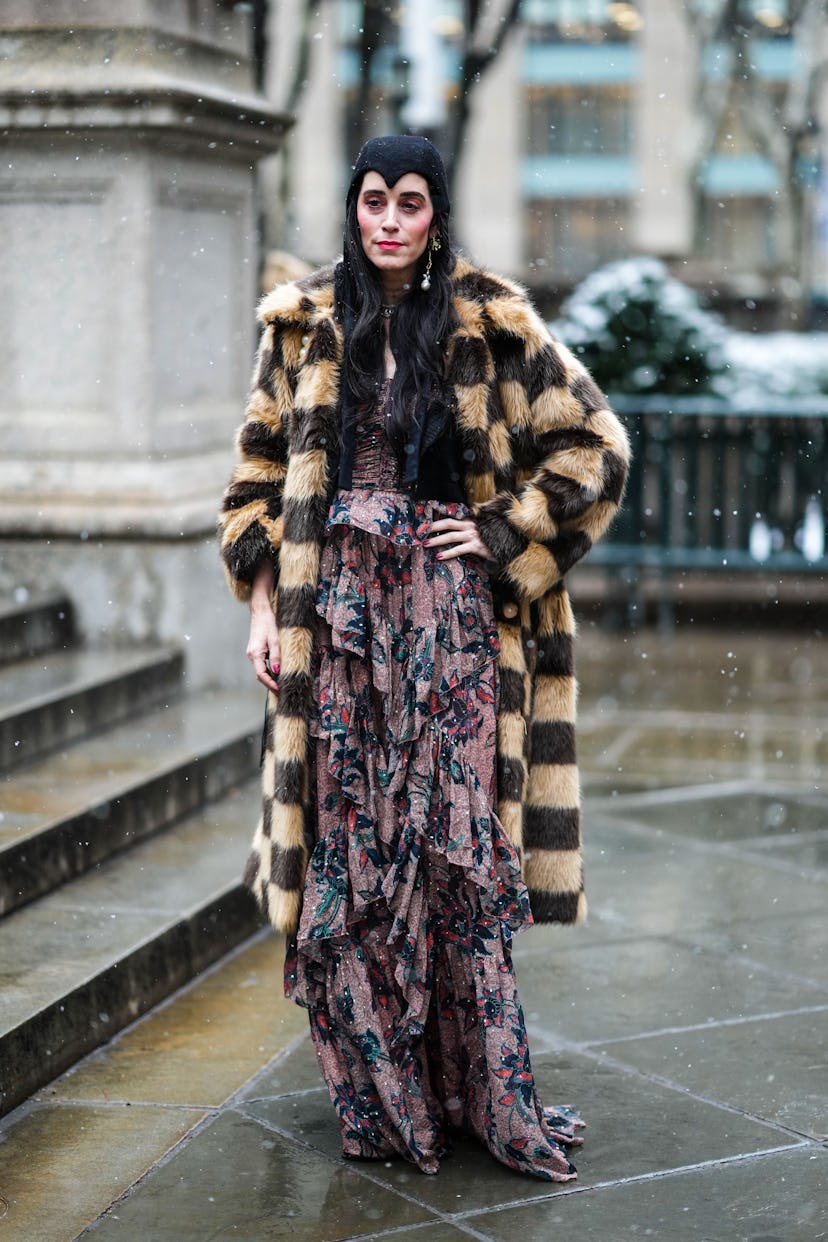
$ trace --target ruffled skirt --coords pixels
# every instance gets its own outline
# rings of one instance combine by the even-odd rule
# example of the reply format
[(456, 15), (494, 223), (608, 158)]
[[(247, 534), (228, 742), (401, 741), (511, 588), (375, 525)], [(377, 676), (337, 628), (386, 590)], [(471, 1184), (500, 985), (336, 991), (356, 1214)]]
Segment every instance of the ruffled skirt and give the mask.
[(578, 1120), (569, 1108), (543, 1110), (537, 1098), (510, 953), (512, 936), (532, 920), (517, 857), (493, 810), (496, 794), (497, 635), (487, 574), (475, 557), (440, 561), (424, 544), (433, 519), (467, 514), (463, 506), (413, 500), (406, 495), (366, 489), (339, 493), (330, 511), (320, 576), (315, 677), (318, 712), (314, 725), (317, 842), (308, 866), (300, 928), (286, 960), (286, 994), (308, 1008), (316, 1053), (341, 1124), (344, 1155), (361, 1158), (407, 1157), (427, 1172), (436, 1172), (453, 1127), (475, 1133), (500, 1161), (553, 1181), (576, 1175), (562, 1147), (577, 1143)]

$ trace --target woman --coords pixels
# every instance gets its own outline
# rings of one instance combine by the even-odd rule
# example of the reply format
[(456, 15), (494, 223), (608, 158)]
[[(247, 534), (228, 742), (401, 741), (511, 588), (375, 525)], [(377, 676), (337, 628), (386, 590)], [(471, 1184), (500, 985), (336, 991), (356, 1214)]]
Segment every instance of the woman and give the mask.
[(581, 1123), (568, 1109), (543, 1110), (536, 1095), (510, 953), (511, 937), (534, 920), (571, 922), (584, 916), (574, 741), (573, 623), (562, 576), (608, 525), (621, 497), (628, 456), (625, 434), (580, 364), (552, 339), (520, 288), (468, 264), (450, 244), (448, 183), (439, 153), (424, 137), (371, 139), (358, 155), (347, 196), (343, 261), (273, 292), (262, 303), (263, 336), (248, 412), (239, 437), (241, 458), (225, 498), (222, 519), (223, 555), (232, 589), (252, 607), (248, 655), (270, 695), (263, 770), (263, 811), (246, 877), (277, 928), (289, 934), (285, 994), (309, 1009), (313, 1042), (341, 1124), (344, 1155), (377, 1160), (399, 1154), (436, 1173), (452, 1127), (473, 1131), (506, 1165), (559, 1182), (576, 1176), (566, 1154)]

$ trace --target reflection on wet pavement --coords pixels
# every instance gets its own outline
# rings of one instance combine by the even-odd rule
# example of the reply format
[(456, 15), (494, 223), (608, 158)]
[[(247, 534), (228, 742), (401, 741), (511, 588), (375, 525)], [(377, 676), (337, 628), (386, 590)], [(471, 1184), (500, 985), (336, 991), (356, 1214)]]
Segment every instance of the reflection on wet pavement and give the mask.
[(809, 1242), (828, 1237), (828, 785), (828, 649), (807, 635), (705, 634), (610, 636), (587, 627), (579, 647), (589, 923), (577, 929), (534, 928), (518, 939), (515, 958), (543, 1096), (576, 1101), (589, 1122), (576, 1184), (562, 1187), (529, 1180), (497, 1165), (474, 1143), (460, 1140), (438, 1177), (428, 1178), (400, 1161), (370, 1165), (340, 1161), (337, 1125), (316, 1069), (302, 1017), (279, 995), (279, 946), (268, 936), (253, 942), (105, 1047), (0, 1125), (0, 1220), (16, 1237), (70, 1242), (89, 1226), (88, 1238), (185, 1242), (191, 1239), (390, 1239), (441, 1242), (463, 1239), (633, 1238)]

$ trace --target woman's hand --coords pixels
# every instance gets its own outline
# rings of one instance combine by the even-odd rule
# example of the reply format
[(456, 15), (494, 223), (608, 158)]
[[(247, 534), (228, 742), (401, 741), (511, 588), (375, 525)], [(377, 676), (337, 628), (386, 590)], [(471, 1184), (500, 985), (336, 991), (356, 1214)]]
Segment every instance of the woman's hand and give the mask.
[(446, 517), (433, 522), (425, 546), (441, 548), (436, 557), (441, 560), (455, 558), (459, 556), (474, 555), (486, 560), (492, 560), (491, 553), (481, 538), (474, 520), (470, 518), (463, 519)]
[(259, 682), (273, 692), (278, 693), (277, 679), (280, 671), (280, 645), (278, 628), (272, 605), (273, 567), (266, 563), (258, 572), (253, 584), (250, 601), (251, 619), (246, 655), (253, 665), (256, 676)]

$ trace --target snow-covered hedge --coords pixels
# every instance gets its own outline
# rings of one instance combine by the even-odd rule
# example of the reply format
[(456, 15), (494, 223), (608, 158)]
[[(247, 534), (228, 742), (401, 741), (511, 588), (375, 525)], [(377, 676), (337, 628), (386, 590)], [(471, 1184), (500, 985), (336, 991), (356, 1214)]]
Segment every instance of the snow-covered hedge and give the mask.
[(605, 392), (623, 394), (714, 395), (745, 407), (783, 397), (810, 397), (828, 393), (828, 334), (766, 333), (732, 332), (716, 315), (702, 308), (695, 292), (671, 275), (663, 264), (654, 258), (642, 257), (615, 262), (593, 273), (576, 288), (562, 309), (562, 317), (552, 329), (583, 360)]
[(715, 392), (727, 398), (736, 406), (754, 407), (769, 399), (791, 397), (816, 397), (828, 394), (828, 333), (798, 333), (788, 332), (766, 333), (731, 332), (725, 341), (726, 372), (716, 381)]

